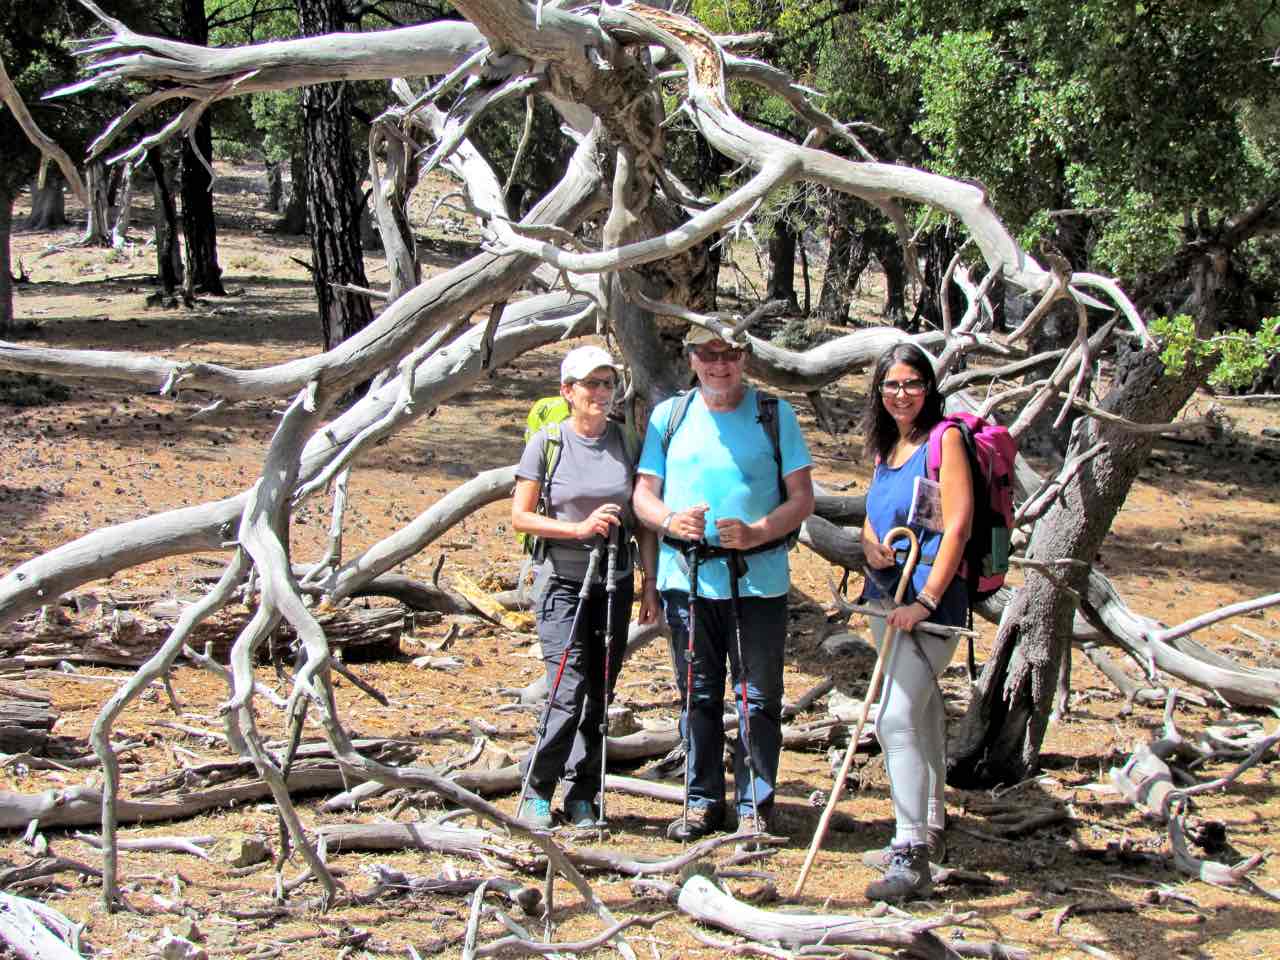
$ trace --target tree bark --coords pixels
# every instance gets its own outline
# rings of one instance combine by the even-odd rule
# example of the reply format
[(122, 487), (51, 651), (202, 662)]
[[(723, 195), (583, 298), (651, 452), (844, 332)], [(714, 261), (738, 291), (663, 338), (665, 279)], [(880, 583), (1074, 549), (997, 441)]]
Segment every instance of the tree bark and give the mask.
[(31, 187), (32, 209), (26, 223), (27, 229), (46, 230), (66, 226), (68, 222), (65, 213), (65, 184), (60, 175), (50, 171), (43, 188), (33, 181)]
[(306, 232), (307, 210), (306, 168), (304, 159), (301, 153), (290, 156), (290, 189), (283, 213), (283, 218), (278, 228), (281, 232), (289, 234), (301, 234)]
[[(964, 788), (1022, 781), (1038, 770), (1040, 750), (1051, 712), (1063, 657), (1068, 656), (1076, 605), (1072, 597), (1039, 572), (1029, 569), (1025, 583), (1004, 611), (992, 655), (982, 670), (968, 711), (948, 749), (948, 783)], [(1026, 553), (1028, 559), (1049, 563), (1062, 559), (1092, 560), (1144, 464), (1157, 435), (1128, 431), (1095, 419), (1079, 421), (1069, 452), (1076, 453), (1104, 440), (1109, 446), (1067, 485), (1058, 501), (1035, 525)], [(1205, 371), (1188, 362), (1181, 375), (1169, 375), (1153, 350), (1126, 354), (1118, 365), (1113, 388), (1100, 406), (1109, 412), (1135, 421), (1168, 422), (1182, 407), (1202, 381)], [(1083, 593), (1088, 585), (1086, 572), (1070, 576), (1070, 587)]]
[[(333, 342), (346, 339), (369, 324), (374, 316), (368, 297), (334, 288), (335, 284), (367, 288), (360, 238), (360, 218), (363, 207), (357, 185), (350, 130), (352, 100), (349, 86), (344, 82), (307, 87), (300, 93), (303, 115), (307, 224), (311, 239), (313, 278), (319, 306), (323, 344), (327, 350)], [(342, 32), (345, 28), (345, 5), (339, 0), (296, 0), (301, 32), (305, 36)]]
[(0, 337), (11, 337), (13, 330), (13, 280), (11, 270), (10, 240), (12, 221), (12, 212), (15, 195), (5, 180), (0, 180)]
[(266, 173), (267, 195), (264, 207), (269, 213), (280, 213), (283, 200), (283, 176), (280, 161), (266, 161)]
[(167, 169), (157, 149), (148, 153), (147, 161), (154, 179), (153, 189), (154, 203), (153, 225), (156, 249), (159, 293), (166, 303), (173, 299), (184, 278), (184, 267), (177, 239), (177, 213)]
[(795, 233), (785, 221), (779, 219), (774, 225), (774, 232), (768, 245), (771, 268), (770, 278), (766, 300), (772, 301), (785, 300), (795, 312), (800, 312), (795, 292), (795, 262), (797, 238)]
[[(205, 164), (213, 164), (211, 115), (207, 110), (201, 116), (191, 137), (182, 138), (180, 171), (183, 228), (187, 269), (186, 288), (190, 293), (206, 293), (220, 296), (225, 295), (217, 255), (217, 244), (212, 191), (212, 177)], [(182, 0), (182, 40), (207, 47), (209, 34), (208, 20), (203, 0)]]
[(826, 269), (819, 299), (818, 314), (825, 322), (846, 323), (857, 285), (870, 260), (871, 252), (864, 236), (854, 231), (852, 221), (852, 201), (840, 194), (834, 194), (828, 221), (829, 242)]
[(86, 168), (86, 190), (89, 200), (86, 211), (86, 227), (81, 241), (83, 245), (104, 245), (108, 243), (109, 232), (110, 206), (108, 195), (109, 177), (105, 164), (101, 161), (92, 161)]

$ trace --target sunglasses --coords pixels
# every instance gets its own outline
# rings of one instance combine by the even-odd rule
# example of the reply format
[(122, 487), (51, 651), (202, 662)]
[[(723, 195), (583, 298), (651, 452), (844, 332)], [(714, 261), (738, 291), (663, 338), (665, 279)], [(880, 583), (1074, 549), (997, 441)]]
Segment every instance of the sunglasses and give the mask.
[(589, 391), (605, 390), (612, 392), (615, 388), (616, 384), (616, 380), (612, 378), (586, 378), (574, 382), (581, 385)]
[(880, 385), (880, 392), (885, 395), (893, 395), (900, 392), (910, 396), (918, 396), (924, 393), (926, 388), (925, 380), (917, 379), (911, 379), (903, 381), (889, 380), (883, 381)]
[(692, 347), (692, 353), (703, 363), (713, 363), (717, 362), (736, 363), (741, 359), (745, 350), (741, 348), (734, 348), (715, 350), (701, 346)]

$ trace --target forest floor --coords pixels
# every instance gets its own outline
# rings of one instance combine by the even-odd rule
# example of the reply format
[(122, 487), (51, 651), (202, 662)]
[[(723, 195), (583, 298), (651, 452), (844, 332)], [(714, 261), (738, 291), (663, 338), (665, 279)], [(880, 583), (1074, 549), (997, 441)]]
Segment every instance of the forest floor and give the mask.
[[(1255, 893), (1192, 883), (1169, 866), (1107, 863), (1082, 854), (1125, 839), (1147, 853), (1169, 852), (1166, 834), (1117, 796), (1086, 789), (1162, 729), (1162, 707), (1125, 706), (1103, 675), (1076, 656), (1070, 712), (1052, 723), (1044, 743), (1043, 776), (1000, 794), (1006, 802), (1065, 808), (1068, 819), (1019, 838), (999, 838), (986, 791), (948, 790), (951, 864), (987, 874), (995, 886), (939, 886), (930, 902), (907, 905), (916, 919), (972, 911), (968, 927), (943, 932), (1022, 947), (1035, 956), (1083, 957), (1072, 936), (1120, 958), (1280, 957), (1280, 904)], [(230, 404), (193, 420), (208, 396), (164, 398), (109, 382), (81, 382), (66, 400), (28, 408), (0, 404), (0, 571), (99, 527), (239, 492), (253, 479), (286, 400)], [(235, 167), (218, 180), (219, 252), (229, 296), (202, 298), (194, 309), (146, 309), (154, 267), (147, 205), (139, 203), (133, 245), (122, 251), (73, 247), (78, 228), (13, 234), (13, 256), (31, 280), (17, 288), (16, 314), (31, 345), (119, 350), (244, 366), (272, 364), (318, 351), (319, 331), (307, 272), (307, 239), (272, 232), (276, 217), (261, 211), (260, 179), (252, 167)], [(1169, 623), (1280, 588), (1280, 443), (1261, 432), (1277, 422), (1276, 408), (1201, 395), (1185, 411), (1192, 418), (1217, 402), (1231, 419), (1221, 436), (1161, 440), (1096, 559), (1133, 609)], [(423, 895), (284, 917), (271, 915), (272, 871), (235, 876), (224, 861), (129, 851), (121, 857), (133, 912), (104, 913), (95, 881), (70, 879), (42, 895), (79, 923), (99, 956), (141, 957), (183, 911), (197, 918), (211, 956), (283, 955), (312, 957), (407, 956), (407, 946), (457, 957), (467, 915), (466, 900)], [(498, 724), (494, 747), (516, 756), (528, 745), (534, 718), (528, 711), (495, 715), (503, 690), (530, 682), (541, 672), (535, 638), (464, 616), (406, 633), (400, 654), (354, 667), (391, 702), (383, 708), (338, 679), (339, 707), (349, 729), (362, 735), (417, 739), (421, 762), (438, 763), (469, 750), (472, 718)], [(345, 550), (348, 557), (400, 527), (462, 481), (517, 459), (528, 404), (554, 391), (563, 344), (534, 351), (370, 452), (353, 471)], [(829, 834), (799, 907), (843, 914), (864, 913), (863, 886), (874, 877), (859, 857), (889, 840), (893, 824), (882, 760), (875, 750), (862, 763), (840, 810), (858, 826)], [(825, 656), (832, 568), (802, 547), (793, 556), (792, 622), (785, 666), (785, 696), (793, 700), (828, 675), (857, 696), (871, 673), (871, 655)], [(1280, 763), (1274, 752), (1226, 792), (1197, 799), (1195, 816), (1226, 824), (1226, 863), (1258, 853), (1274, 857), (1254, 874), (1263, 888), (1280, 889)], [(442, 583), (460, 572), (491, 584), (514, 579), (518, 564), (505, 501), (478, 511), (400, 571), (427, 582), (443, 554)], [(809, 797), (832, 786), (827, 753), (786, 751), (782, 759), (777, 830), (789, 839), (761, 865), (785, 896), (794, 883), (820, 812)], [(836, 437), (820, 431), (805, 398), (795, 397), (819, 482), (854, 494), (864, 490), (871, 470), (856, 425), (867, 382), (858, 374), (824, 391), (846, 430)], [(116, 737), (135, 741), (123, 794), (175, 770), (175, 745), (215, 759), (221, 748), (157, 725), (173, 717), (163, 696), (149, 694), (119, 720)], [(127, 672), (87, 667), (79, 677), (32, 670), (22, 681), (52, 697), (61, 737), (84, 738), (100, 706)], [(223, 555), (175, 556), (78, 590), (116, 599), (196, 595)], [(645, 724), (671, 722), (679, 708), (664, 644), (641, 650), (620, 676), (619, 699)], [(639, 856), (679, 852), (663, 833), (680, 807), (611, 793), (608, 845)], [(1280, 615), (1274, 609), (1204, 630), (1196, 637), (1225, 655), (1256, 666), (1280, 666)], [(263, 801), (203, 815), (186, 822), (125, 828), (126, 836), (259, 834), (276, 843), (275, 807)], [(188, 726), (217, 730), (224, 686), (204, 670), (181, 665), (172, 681)], [(451, 858), (410, 852), (336, 855), (330, 861), (353, 891), (369, 888), (368, 867), (381, 862), (413, 875), (438, 875)], [(715, 957), (725, 951), (699, 944), (677, 914), (631, 936), (640, 956)], [(447, 269), (476, 241), (458, 216), (420, 227), (425, 270)], [(0, 770), (0, 788), (27, 793), (101, 781), (94, 771), (42, 771), (11, 763)], [(291, 552), (299, 562), (320, 554), (329, 521), (327, 502), (316, 498), (296, 513)], [(567, 883), (556, 890), (556, 940), (587, 938), (600, 926)], [(634, 896), (625, 877), (594, 876), (595, 892), (618, 914), (658, 913), (664, 905)], [(467, 662), (460, 672), (415, 669), (410, 663), (456, 624), (461, 631), (451, 650)], [(300, 804), (307, 825), (393, 816), (391, 799), (373, 799), (359, 813), (323, 813), (315, 796)], [(1174, 718), (1185, 733), (1241, 716), (1221, 708), (1180, 704)], [(958, 655), (945, 683), (952, 715), (963, 713), (969, 688)], [(92, 863), (100, 857), (66, 830), (45, 837), (59, 854)], [(1159, 884), (1170, 884), (1198, 905), (1177, 910), (1143, 900)], [(30, 847), (16, 833), (0, 839), (0, 865), (29, 863)], [(1065, 907), (1124, 901), (1131, 912), (1080, 912), (1054, 928)], [(431, 800), (401, 805), (393, 814), (403, 821), (440, 812)], [(728, 881), (740, 897), (764, 890), (759, 878)], [(988, 651), (995, 627), (979, 622), (978, 659)], [(367, 260), (373, 286), (386, 279), (380, 256)], [(1225, 761), (1199, 771), (1206, 779), (1228, 771)], [(501, 935), (495, 922), (485, 923), (481, 941)], [(279, 717), (265, 714), (263, 729), (279, 731)], [(873, 318), (874, 290), (858, 306)], [(453, 859), (463, 874), (477, 865)]]

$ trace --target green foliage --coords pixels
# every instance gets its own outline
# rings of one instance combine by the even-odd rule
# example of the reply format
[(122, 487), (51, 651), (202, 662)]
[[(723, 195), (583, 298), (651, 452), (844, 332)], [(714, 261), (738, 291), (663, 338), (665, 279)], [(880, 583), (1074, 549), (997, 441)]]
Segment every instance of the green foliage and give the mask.
[(1207, 381), (1212, 385), (1227, 388), (1247, 387), (1261, 377), (1280, 354), (1280, 317), (1265, 319), (1255, 333), (1235, 331), (1207, 339), (1197, 338), (1193, 319), (1186, 314), (1168, 318), (1159, 318), (1150, 324), (1150, 331), (1162, 347), (1161, 360), (1172, 374), (1180, 374), (1189, 362), (1196, 363), (1215, 362)]

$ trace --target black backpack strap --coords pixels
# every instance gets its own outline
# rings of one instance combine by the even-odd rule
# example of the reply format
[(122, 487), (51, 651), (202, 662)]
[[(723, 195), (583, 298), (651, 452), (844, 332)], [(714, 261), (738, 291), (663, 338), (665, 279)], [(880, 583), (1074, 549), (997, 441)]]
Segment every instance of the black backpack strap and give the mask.
[(770, 442), (775, 462), (778, 489), (782, 500), (787, 500), (786, 488), (782, 472), (782, 459), (778, 410), (778, 397), (763, 391), (757, 391), (757, 420), (763, 427)]

